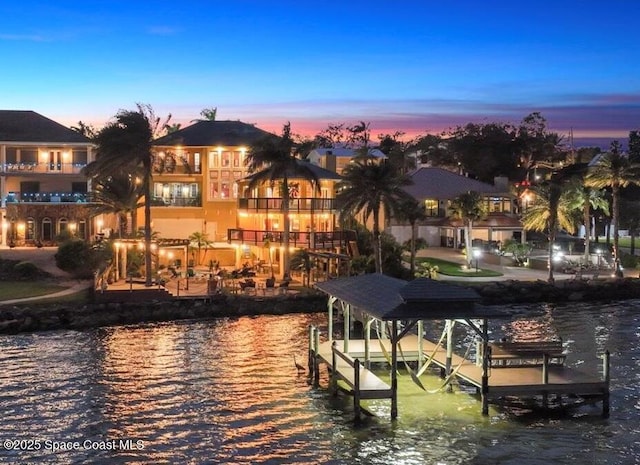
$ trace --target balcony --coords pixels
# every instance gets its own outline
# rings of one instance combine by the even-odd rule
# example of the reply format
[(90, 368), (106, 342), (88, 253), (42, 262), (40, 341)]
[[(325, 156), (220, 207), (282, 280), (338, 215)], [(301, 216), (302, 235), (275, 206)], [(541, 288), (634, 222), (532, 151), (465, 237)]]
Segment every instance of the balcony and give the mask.
[[(322, 250), (333, 249), (339, 247), (347, 247), (349, 242), (357, 240), (355, 231), (349, 230), (340, 230), (329, 232), (305, 232), (293, 231), (289, 233), (289, 245), (293, 247), (306, 248), (312, 250)], [(228, 242), (260, 246), (264, 246), (266, 241), (269, 241), (270, 245), (278, 244), (283, 246), (283, 232), (279, 231), (228, 229)]]
[[(333, 212), (336, 208), (335, 199), (323, 198), (295, 198), (289, 200), (289, 211), (292, 213), (309, 213), (311, 212), (318, 213), (327, 212), (325, 213)], [(242, 211), (260, 212), (277, 211), (282, 211), (282, 198), (242, 198), (238, 200), (238, 209)]]
[(85, 193), (71, 192), (39, 192), (35, 193), (27, 192), (9, 192), (4, 200), (7, 203), (83, 203), (90, 202), (89, 194)]
[(156, 207), (202, 207), (202, 202), (200, 197), (169, 197), (165, 198), (159, 197), (153, 197), (151, 206)]
[(8, 163), (1, 165), (3, 173), (8, 174), (26, 175), (37, 174), (81, 174), (81, 170), (87, 165), (84, 163), (50, 163)]

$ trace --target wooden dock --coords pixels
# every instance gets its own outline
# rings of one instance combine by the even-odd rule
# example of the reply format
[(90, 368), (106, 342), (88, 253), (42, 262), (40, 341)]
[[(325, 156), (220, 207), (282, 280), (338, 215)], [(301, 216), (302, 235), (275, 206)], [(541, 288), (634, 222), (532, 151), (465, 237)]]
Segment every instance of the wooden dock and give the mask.
[[(490, 402), (496, 402), (505, 397), (531, 398), (541, 396), (543, 405), (551, 395), (558, 396), (567, 395), (579, 397), (602, 399), (604, 416), (608, 414), (609, 383), (608, 378), (608, 358), (605, 354), (602, 379), (581, 369), (558, 364), (545, 363), (537, 364), (528, 363), (493, 366), (489, 371), (487, 396)], [(392, 398), (391, 387), (368, 369), (369, 363), (381, 363), (388, 362), (388, 355), (391, 350), (391, 341), (387, 339), (370, 339), (367, 359), (365, 352), (365, 339), (350, 339), (348, 343), (348, 355), (339, 348), (344, 347), (344, 340), (325, 341), (319, 344), (315, 355), (319, 363), (324, 363), (337, 379), (345, 380), (350, 389), (344, 391), (354, 396), (354, 408), (359, 409), (355, 404), (355, 398), (364, 399)], [(447, 366), (447, 349), (423, 337), (421, 350), (417, 335), (407, 335), (399, 341), (402, 356), (400, 361), (413, 362), (424, 361), (432, 356), (431, 364), (443, 374)], [(454, 368), (453, 374), (458, 380), (475, 387), (478, 393), (482, 388), (482, 365), (454, 353), (449, 366)], [(358, 361), (359, 377), (359, 390), (354, 388), (354, 361)], [(334, 351), (338, 353), (337, 363)]]

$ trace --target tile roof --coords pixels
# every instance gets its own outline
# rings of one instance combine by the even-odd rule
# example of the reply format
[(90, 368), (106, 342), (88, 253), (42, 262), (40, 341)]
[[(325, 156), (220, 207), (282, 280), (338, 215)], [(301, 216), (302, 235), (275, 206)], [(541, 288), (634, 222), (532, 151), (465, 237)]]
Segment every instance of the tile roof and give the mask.
[(429, 167), (423, 167), (414, 172), (410, 175), (414, 184), (403, 188), (417, 200), (421, 200), (429, 198), (434, 199), (453, 199), (463, 193), (471, 191), (485, 194), (496, 193), (506, 193), (499, 188), (493, 185), (478, 181), (452, 172), (441, 168)]
[(7, 142), (73, 144), (77, 143), (84, 144), (91, 144), (90, 140), (77, 132), (33, 111), (9, 110), (0, 110), (0, 141)]
[(235, 146), (250, 145), (266, 137), (278, 137), (273, 134), (258, 128), (252, 125), (238, 121), (199, 121), (189, 126), (162, 137), (154, 141), (153, 146), (193, 146), (197, 147), (212, 146)]
[(336, 279), (314, 284), (318, 289), (345, 302), (362, 311), (382, 320), (407, 319), (443, 319), (505, 317), (505, 313), (476, 305), (480, 300), (480, 296), (472, 289), (424, 278), (419, 278), (409, 282), (377, 273)]

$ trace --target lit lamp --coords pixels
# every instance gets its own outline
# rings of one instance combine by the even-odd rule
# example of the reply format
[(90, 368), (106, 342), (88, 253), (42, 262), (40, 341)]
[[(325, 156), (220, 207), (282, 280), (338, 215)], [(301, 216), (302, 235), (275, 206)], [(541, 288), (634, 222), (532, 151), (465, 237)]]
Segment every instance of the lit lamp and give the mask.
[(481, 256), (482, 252), (478, 249), (474, 249), (473, 252), (473, 257), (474, 257), (476, 262), (475, 264), (475, 268), (476, 274), (478, 271), (479, 259)]

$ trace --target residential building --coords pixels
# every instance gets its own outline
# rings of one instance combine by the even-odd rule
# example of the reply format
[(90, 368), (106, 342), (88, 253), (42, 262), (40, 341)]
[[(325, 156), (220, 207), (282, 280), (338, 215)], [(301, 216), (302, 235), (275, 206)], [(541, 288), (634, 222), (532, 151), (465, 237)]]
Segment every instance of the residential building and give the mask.
[[(331, 148), (318, 148), (311, 151), (307, 157), (310, 162), (325, 169), (341, 174), (346, 166), (359, 154), (357, 150), (345, 147), (339, 146)], [(369, 156), (379, 160), (387, 159), (386, 155), (378, 149), (371, 149), (367, 151)]]
[(187, 127), (167, 135), (154, 141), (153, 191), (153, 205), (152, 210), (153, 230), (166, 238), (186, 238), (194, 231), (206, 233), (211, 240), (224, 243), (227, 239), (227, 230), (237, 226), (237, 204), (239, 197), (238, 182), (248, 174), (245, 162), (247, 151), (251, 145), (264, 138), (276, 136), (249, 124), (238, 121), (199, 121)]
[[(441, 168), (423, 167), (410, 174), (413, 184), (404, 189), (425, 206), (427, 218), (418, 225), (418, 237), (424, 238), (429, 246), (436, 246), (460, 248), (464, 246), (465, 227), (462, 220), (451, 218), (450, 207), (451, 201), (465, 192), (474, 191), (482, 194), (488, 214), (485, 219), (473, 222), (473, 240), (480, 240), (491, 243), (503, 242), (508, 239), (523, 240), (523, 230), (517, 211), (517, 203), (515, 197), (509, 192), (508, 179), (498, 177), (493, 185), (481, 182)], [(410, 226), (391, 219), (388, 230), (398, 241), (403, 242), (411, 238)]]
[[(299, 164), (307, 163), (318, 179), (320, 184), (315, 187), (309, 182), (293, 172), (288, 174), (290, 232), (289, 244), (292, 249), (304, 249), (319, 257), (330, 258), (347, 254), (355, 238), (354, 232), (337, 230), (339, 212), (335, 203), (336, 184), (341, 178), (337, 173), (322, 168), (305, 161), (298, 161)], [(283, 245), (284, 215), (282, 204), (282, 183), (263, 184), (250, 189), (249, 185), (255, 175), (249, 175), (237, 184), (241, 195), (238, 201), (238, 227), (229, 231), (228, 241), (240, 245), (241, 260), (251, 260), (264, 263), (279, 263)]]
[(0, 110), (0, 189), (2, 220), (2, 245), (53, 245), (58, 235), (66, 231), (87, 240), (101, 228), (99, 224), (94, 225), (88, 202), (88, 181), (81, 171), (84, 166), (93, 160), (93, 147), (90, 140), (78, 133), (33, 111)]

